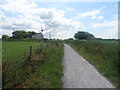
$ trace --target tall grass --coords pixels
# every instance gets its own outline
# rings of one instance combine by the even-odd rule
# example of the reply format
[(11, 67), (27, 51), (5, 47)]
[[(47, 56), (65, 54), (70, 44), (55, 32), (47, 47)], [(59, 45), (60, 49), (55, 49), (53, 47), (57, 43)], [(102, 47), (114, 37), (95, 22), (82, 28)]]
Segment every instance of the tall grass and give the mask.
[[(21, 51), (17, 51), (16, 54), (20, 52), (20, 57), (17, 56), (17, 54), (15, 59), (15, 56), (14, 58), (8, 54), (14, 55), (13, 54), (13, 53), (15, 54), (14, 50), (9, 53), (7, 52), (9, 51), (3, 52), (3, 55), (9, 56), (7, 59), (3, 56), (3, 87), (6, 88), (52, 88), (58, 88), (62, 87), (62, 83), (61, 79), (62, 75), (62, 63), (61, 65), (63, 54), (63, 46), (61, 43), (57, 42), (51, 42), (47, 43), (41, 42), (32, 42), (32, 44), (29, 43), (31, 42), (22, 42), (21, 41), (21, 45), (19, 45), (20, 42), (12, 42), (3, 42), (4, 48), (3, 46), (4, 51), (7, 47), (8, 50), (12, 50), (12, 47), (17, 49), (24, 46), (26, 47), (28, 44), (28, 46), (31, 45), (34, 47), (35, 46), (35, 47), (32, 54), (32, 58), (30, 59), (29, 55), (26, 49), (26, 52), (22, 51), (22, 48)], [(7, 43), (11, 43), (13, 46), (8, 48)], [(16, 58), (19, 58), (17, 60), (16, 62)], [(36, 44), (38, 45), (36, 47), (35, 43)], [(19, 46), (15, 45), (16, 44), (18, 44), (18, 45)]]
[(119, 78), (118, 73), (118, 42), (116, 41), (98, 41), (94, 40), (90, 41), (81, 41), (78, 40), (74, 41), (68, 41), (67, 43), (69, 44), (78, 52), (92, 64), (97, 68), (100, 73), (106, 77), (116, 86), (120, 85), (120, 82), (118, 85), (118, 76)]

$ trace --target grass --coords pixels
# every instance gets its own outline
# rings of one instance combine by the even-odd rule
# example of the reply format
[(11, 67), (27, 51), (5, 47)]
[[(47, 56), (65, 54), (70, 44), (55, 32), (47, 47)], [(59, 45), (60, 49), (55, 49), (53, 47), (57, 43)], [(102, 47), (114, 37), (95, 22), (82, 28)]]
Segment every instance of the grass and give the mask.
[(113, 84), (117, 87), (120, 85), (120, 83), (118, 83), (118, 77), (120, 78), (118, 75), (118, 63), (119, 65), (118, 60), (118, 42), (116, 41), (98, 41), (100, 40), (84, 41), (75, 40), (71, 41), (66, 42), (72, 46), (72, 47), (92, 64), (96, 67), (99, 72), (110, 80), (112, 83)]
[[(16, 41), (3, 41), (3, 88), (61, 88), (62, 86), (62, 82), (61, 80), (63, 72), (62, 64), (63, 52), (63, 46), (61, 43), (54, 41), (43, 43), (45, 42), (34, 42)], [(29, 48), (27, 49), (25, 48), (30, 46), (30, 45), (33, 46), (33, 51), (31, 61), (29, 55), (28, 53), (29, 49)]]
[(22, 60), (23, 55), (25, 51), (29, 51), (29, 47), (32, 46), (35, 48), (39, 43), (40, 42), (32, 42), (18, 41), (3, 41), (2, 44), (2, 57), (3, 61), (18, 62)]

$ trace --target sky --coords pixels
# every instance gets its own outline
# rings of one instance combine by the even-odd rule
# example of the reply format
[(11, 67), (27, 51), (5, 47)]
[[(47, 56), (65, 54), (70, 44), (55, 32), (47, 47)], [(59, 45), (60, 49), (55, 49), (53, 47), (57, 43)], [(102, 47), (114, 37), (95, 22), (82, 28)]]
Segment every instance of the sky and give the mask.
[(13, 28), (16, 30), (34, 31), (39, 33), (41, 31), (41, 27), (43, 28), (43, 32), (42, 32), (45, 38), (49, 38), (49, 33), (51, 33), (51, 38), (62, 39), (73, 38), (75, 33), (76, 33), (79, 31), (85, 31), (91, 33), (96, 37), (99, 38), (109, 39), (116, 38), (114, 39), (118, 38), (118, 2), (114, 0), (114, 2), (108, 2), (108, 0), (105, 2), (89, 2), (85, 0), (87, 2), (80, 2), (82, 1), (76, 2), (78, 1), (72, 2), (67, 2), (69, 1), (63, 2), (42, 2), (39, 0), (0, 0), (0, 37), (4, 34), (11, 36), (12, 36)]

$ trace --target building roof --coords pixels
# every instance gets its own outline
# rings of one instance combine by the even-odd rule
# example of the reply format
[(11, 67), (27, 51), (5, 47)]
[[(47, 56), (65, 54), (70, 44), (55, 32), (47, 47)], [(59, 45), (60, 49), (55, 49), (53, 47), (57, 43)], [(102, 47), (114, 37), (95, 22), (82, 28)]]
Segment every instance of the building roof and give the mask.
[(38, 35), (40, 34), (41, 35), (44, 35), (41, 33), (37, 33), (31, 36)]

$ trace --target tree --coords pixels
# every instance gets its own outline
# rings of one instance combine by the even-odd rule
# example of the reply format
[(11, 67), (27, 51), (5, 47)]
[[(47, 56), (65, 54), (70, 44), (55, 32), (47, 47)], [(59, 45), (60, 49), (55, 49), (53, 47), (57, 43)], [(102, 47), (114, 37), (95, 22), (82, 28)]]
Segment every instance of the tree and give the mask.
[(73, 38), (69, 38), (66, 40), (75, 40)]
[(87, 32), (81, 31), (77, 31), (79, 32), (75, 33), (74, 37), (79, 40), (86, 39), (94, 39), (95, 38), (94, 35)]
[(27, 34), (27, 38), (31, 38), (32, 36), (33, 35), (37, 33), (33, 31), (28, 31)]
[(16, 39), (22, 39), (27, 38), (31, 38), (32, 34), (33, 35), (37, 33), (33, 31), (31, 32), (32, 31), (27, 32), (22, 30), (18, 31), (15, 31), (11, 34), (13, 34), (13, 38)]
[(102, 38), (95, 38), (95, 40), (102, 40)]
[(7, 35), (2, 35), (2, 39), (8, 39), (11, 38)]
[(27, 32), (25, 31), (19, 30), (21, 31), (15, 31), (11, 34), (13, 34), (13, 38), (16, 39), (20, 39), (27, 38)]

